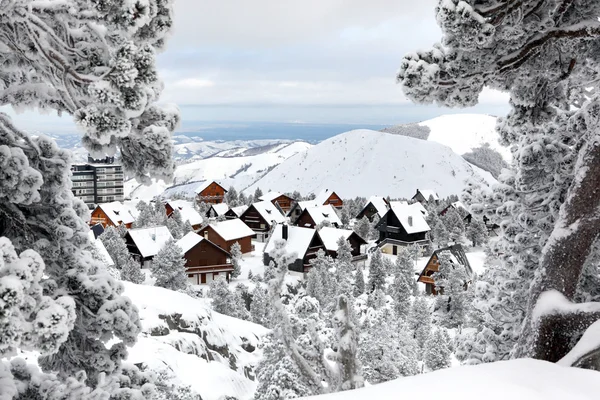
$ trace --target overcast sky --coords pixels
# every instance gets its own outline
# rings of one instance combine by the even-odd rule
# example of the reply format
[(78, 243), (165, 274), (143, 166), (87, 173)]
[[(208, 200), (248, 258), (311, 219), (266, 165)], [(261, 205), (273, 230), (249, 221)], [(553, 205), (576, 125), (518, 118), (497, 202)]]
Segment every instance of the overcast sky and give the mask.
[[(166, 51), (159, 55), (159, 71), (165, 83), (162, 101), (177, 103), (181, 108), (185, 126), (202, 121), (243, 121), (390, 124), (400, 122), (417, 121), (450, 112), (476, 112), (498, 114), (506, 111), (507, 97), (500, 93), (484, 92), (480, 99), (480, 105), (470, 110), (449, 110), (431, 106), (413, 106), (404, 97), (395, 80), (395, 74), (403, 54), (421, 48), (428, 48), (441, 37), (434, 16), (435, 0), (305, 0), (301, 1), (271, 0), (175, 0), (175, 26)], [(70, 120), (60, 121), (52, 116), (40, 117), (32, 113), (17, 116), (19, 124), (29, 129), (48, 130), (70, 125)]]

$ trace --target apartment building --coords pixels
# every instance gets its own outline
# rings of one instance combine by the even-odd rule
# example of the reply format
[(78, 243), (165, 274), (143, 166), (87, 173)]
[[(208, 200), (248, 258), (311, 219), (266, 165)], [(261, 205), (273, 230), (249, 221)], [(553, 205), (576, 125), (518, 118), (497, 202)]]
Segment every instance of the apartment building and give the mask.
[(88, 162), (84, 164), (74, 164), (72, 167), (72, 191), (74, 195), (84, 201), (90, 209), (94, 209), (97, 204), (107, 203), (115, 201), (122, 201), (124, 196), (123, 189), (123, 173), (122, 166), (115, 163), (114, 157), (107, 157), (103, 159), (94, 159), (88, 156)]

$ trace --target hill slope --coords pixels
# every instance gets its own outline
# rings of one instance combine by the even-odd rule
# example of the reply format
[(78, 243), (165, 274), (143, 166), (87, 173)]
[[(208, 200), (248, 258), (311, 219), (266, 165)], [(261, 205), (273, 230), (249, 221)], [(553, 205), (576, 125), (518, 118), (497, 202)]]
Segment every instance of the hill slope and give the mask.
[(412, 197), (417, 188), (430, 188), (435, 190), (442, 196), (461, 193), (465, 180), (472, 177), (488, 184), (496, 183), (490, 174), (471, 165), (449, 148), (434, 142), (369, 130), (354, 130), (328, 139), (313, 147), (286, 160), (248, 188), (246, 192), (251, 193), (259, 186), (263, 191), (274, 190), (287, 193), (297, 190), (303, 193), (316, 193), (324, 189), (332, 189), (344, 197), (379, 195), (389, 195), (393, 197)]

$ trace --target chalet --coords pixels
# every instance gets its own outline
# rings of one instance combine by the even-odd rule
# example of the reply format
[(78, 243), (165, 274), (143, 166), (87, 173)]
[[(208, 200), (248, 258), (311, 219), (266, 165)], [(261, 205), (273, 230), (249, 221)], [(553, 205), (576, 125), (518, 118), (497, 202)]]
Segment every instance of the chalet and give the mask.
[(257, 240), (263, 242), (267, 240), (272, 227), (276, 224), (285, 222), (285, 218), (277, 208), (270, 201), (263, 201), (251, 204), (246, 211), (239, 218), (257, 234)]
[(238, 218), (248, 209), (248, 205), (242, 205), (240, 206), (231, 208), (225, 213), (225, 217), (228, 219), (233, 219)]
[(223, 202), (225, 194), (227, 190), (215, 181), (207, 181), (196, 189), (196, 201), (214, 204), (218, 204)]
[[(430, 214), (429, 213), (426, 208), (425, 208), (421, 202), (415, 202), (411, 204), (411, 206), (417, 209), (426, 217)], [(407, 205), (409, 204), (407, 203), (406, 203)]]
[(472, 215), (471, 214), (467, 208), (462, 202), (458, 201), (457, 201), (450, 204), (441, 211), (440, 214), (442, 216), (444, 215), (451, 209), (458, 211), (461, 216), (464, 216), (463, 219), (466, 223), (470, 223), (472, 219)]
[(307, 200), (305, 201), (298, 201), (293, 204), (291, 209), (288, 211), (287, 215), (292, 223), (295, 223), (298, 218), (304, 209), (311, 207), (317, 207), (320, 205), (316, 201), (312, 200)]
[(259, 200), (264, 201), (269, 201), (282, 210), (284, 214), (287, 214), (290, 210), (295, 202), (295, 200), (288, 196), (284, 194), (277, 192), (268, 192), (259, 198)]
[(174, 239), (166, 226), (157, 226), (157, 227), (134, 229), (129, 230), (125, 237), (126, 244), (129, 251), (133, 258), (140, 262), (142, 268), (148, 268), (156, 254), (163, 248), (167, 241)]
[(206, 217), (211, 218), (217, 218), (222, 216), (225, 217), (227, 212), (228, 210), (229, 212), (229, 207), (227, 204), (223, 203), (219, 203), (217, 204), (212, 204), (211, 206), (206, 213)]
[(404, 246), (414, 244), (424, 246), (428, 243), (427, 234), (430, 229), (422, 213), (414, 204), (410, 205), (398, 205), (392, 204), (386, 214), (380, 220), (375, 228), (381, 233), (377, 242), (378, 246), (384, 253), (396, 255), (399, 246)]
[[(432, 275), (439, 271), (439, 258), (441, 254), (447, 255), (455, 268), (464, 268), (469, 281), (473, 276), (473, 271), (463, 248), (459, 243), (445, 248), (436, 250), (429, 259), (425, 267), (421, 272), (417, 281), (426, 284), (426, 293), (436, 295), (437, 293), (436, 286)], [(466, 285), (469, 282), (465, 282)]]
[(339, 227), (342, 225), (341, 221), (337, 214), (336, 210), (330, 205), (326, 205), (322, 206), (305, 208), (295, 222), (296, 226), (315, 228), (325, 222), (328, 221), (331, 226)]
[(90, 223), (91, 225), (102, 224), (103, 227), (124, 225), (126, 228), (130, 229), (138, 214), (137, 209), (132, 205), (119, 202), (98, 204), (94, 210), (92, 211)]
[(427, 189), (417, 189), (416, 194), (411, 199), (422, 203), (426, 203), (430, 201), (430, 197), (435, 202), (439, 201), (439, 197), (437, 193), (435, 191)]
[(247, 226), (241, 219), (230, 219), (224, 221), (211, 223), (200, 230), (198, 234), (214, 243), (228, 252), (231, 252), (231, 247), (235, 242), (239, 243), (242, 253), (248, 253), (253, 251), (252, 244), (252, 238), (256, 235), (254, 231)]
[(194, 230), (196, 230), (200, 228), (202, 224), (203, 220), (202, 216), (196, 210), (191, 202), (183, 200), (170, 200), (165, 203), (166, 215), (170, 218), (174, 211), (174, 210), (178, 210), (181, 216), (182, 221), (188, 221), (191, 225)]
[(194, 232), (188, 232), (185, 236), (175, 243), (181, 250), (186, 261), (185, 264), (188, 279), (191, 284), (202, 284), (209, 283), (218, 276), (223, 275), (228, 281), (233, 269), (230, 254), (222, 248)]
[(352, 249), (351, 253), (353, 257), (353, 263), (364, 263), (368, 257), (361, 249), (368, 243), (352, 230), (340, 229), (329, 227), (324, 227), (318, 231), (318, 234), (324, 244), (327, 254), (333, 258), (337, 258), (338, 241), (341, 237), (348, 241)]
[(341, 209), (343, 205), (343, 200), (335, 192), (328, 190), (330, 189), (325, 189), (316, 196), (314, 200), (320, 205), (331, 205), (337, 209)]
[(298, 256), (293, 263), (289, 265), (289, 270), (300, 273), (306, 273), (311, 269), (310, 260), (316, 257), (317, 252), (320, 250), (326, 251), (324, 245), (320, 237), (315, 229), (292, 226), (285, 224), (279, 224), (275, 226), (272, 234), (265, 246), (263, 257), (264, 265), (268, 265), (273, 259), (269, 253), (275, 248), (275, 243), (277, 239), (281, 239), (286, 240), (286, 249), (288, 253), (294, 253)]
[(366, 216), (371, 222), (376, 216), (379, 220), (387, 211), (389, 206), (388, 202), (385, 197), (379, 196), (372, 196), (368, 199), (367, 203), (360, 212), (356, 215), (356, 219), (361, 219)]

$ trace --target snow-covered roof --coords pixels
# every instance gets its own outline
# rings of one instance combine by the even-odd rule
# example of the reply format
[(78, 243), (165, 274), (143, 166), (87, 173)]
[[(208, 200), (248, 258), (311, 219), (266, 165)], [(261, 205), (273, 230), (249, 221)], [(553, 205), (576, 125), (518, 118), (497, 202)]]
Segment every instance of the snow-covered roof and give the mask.
[(377, 211), (378, 216), (381, 218), (387, 212), (388, 208), (387, 202), (385, 198), (381, 196), (371, 196), (368, 200), (363, 210), (369, 205), (367, 204), (372, 204), (375, 208)]
[(335, 193), (334, 191), (330, 191), (329, 189), (324, 189), (326, 190), (322, 190), (319, 194), (317, 194), (314, 200), (320, 205), (322, 205), (328, 200), (331, 195)]
[(245, 237), (252, 236), (256, 233), (241, 220), (239, 219), (231, 219), (223, 221), (209, 224), (217, 233), (220, 236), (226, 241), (229, 241)]
[(270, 223), (274, 222), (277, 223), (281, 223), (285, 222), (285, 218), (277, 208), (269, 201), (263, 201), (252, 204), (257, 211), (266, 222)]
[(283, 194), (275, 191), (272, 191), (265, 194), (263, 194), (260, 198), (259, 196), (259, 200), (264, 201), (272, 201), (282, 195)]
[(318, 233), (328, 251), (337, 251), (338, 247), (337, 243), (340, 237), (342, 237), (346, 240), (354, 233), (352, 230), (342, 229), (338, 229), (331, 227), (324, 227), (318, 231)]
[(242, 205), (240, 206), (231, 208), (231, 211), (238, 217), (240, 217), (248, 208), (248, 206), (246, 205)]
[(332, 205), (324, 205), (317, 207), (308, 207), (305, 211), (309, 214), (316, 225), (318, 225), (323, 222), (327, 220), (332, 224), (343, 225), (335, 210)]
[(137, 209), (131, 205), (123, 203), (116, 201), (114, 202), (98, 204), (98, 206), (111, 221), (114, 225), (127, 224), (133, 223), (135, 219), (138, 214)]
[(390, 204), (390, 206), (394, 205), (399, 206), (407, 206), (408, 204), (408, 202), (406, 201), (391, 201)]
[(98, 255), (102, 260), (106, 266), (114, 266), (114, 262), (100, 239), (96, 238), (94, 233), (91, 229), (88, 234), (91, 243), (96, 249)]
[(215, 211), (216, 215), (219, 216), (225, 215), (225, 213), (229, 210), (229, 206), (225, 203), (219, 203), (217, 204), (212, 204), (211, 208)]
[[(286, 245), (286, 251), (289, 253), (296, 253), (299, 258), (303, 258), (307, 251), (314, 236), (317, 231), (315, 229), (293, 226), (287, 226), (288, 230), (288, 237)], [(274, 249), (276, 239), (282, 239), (282, 224), (277, 224), (264, 249), (264, 253), (268, 253)]]
[(129, 230), (128, 233), (143, 257), (151, 257), (156, 255), (164, 246), (167, 241), (173, 238), (170, 232), (166, 226), (157, 226), (157, 227), (134, 229)]
[(187, 253), (191, 249), (194, 247), (204, 239), (202, 236), (194, 232), (189, 232), (175, 243), (182, 251), (183, 254)]
[(414, 202), (416, 203), (411, 204), (411, 206), (419, 210), (424, 216), (428, 216), (428, 212), (424, 206), (419, 202)]
[(212, 180), (206, 180), (208, 181), (200, 182), (198, 185), (195, 189), (195, 193), (198, 194), (205, 190), (209, 186), (213, 183), (215, 183), (223, 188), (226, 193), (227, 191), (224, 187), (217, 182)]
[(418, 192), (420, 192), (426, 200), (429, 200), (431, 196), (435, 200), (439, 200), (439, 197), (435, 191), (430, 189), (418, 189)]
[(301, 201), (297, 202), (297, 205), (300, 209), (302, 211), (307, 208), (314, 207), (318, 207), (323, 204), (316, 203), (318, 202), (314, 200), (304, 200), (306, 201)]
[(413, 204), (409, 205), (392, 204), (390, 210), (393, 211), (408, 234), (430, 231), (430, 228), (425, 219), (420, 209)]
[(182, 221), (188, 221), (192, 225), (200, 225), (203, 221), (202, 216), (195, 210), (192, 202), (184, 200), (169, 200), (167, 203), (174, 209), (178, 209), (181, 215)]
[(456, 202), (451, 203), (451, 206), (456, 209), (462, 208), (463, 209), (468, 212), (468, 210), (466, 206), (460, 201), (456, 201)]

